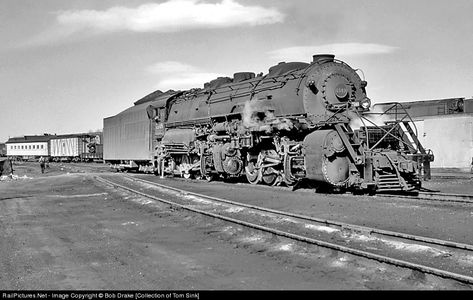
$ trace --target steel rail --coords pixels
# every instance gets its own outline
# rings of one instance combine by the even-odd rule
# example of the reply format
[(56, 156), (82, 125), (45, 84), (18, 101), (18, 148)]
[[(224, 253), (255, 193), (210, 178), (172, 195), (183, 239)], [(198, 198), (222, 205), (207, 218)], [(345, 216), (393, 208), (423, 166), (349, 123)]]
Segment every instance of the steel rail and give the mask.
[[(449, 202), (468, 203), (473, 203), (473, 195), (467, 194), (444, 193), (436, 192), (422, 192), (422, 191), (418, 193), (420, 196), (386, 193), (378, 193), (374, 196), (379, 197), (389, 198), (410, 199), (414, 200), (435, 201)], [(279, 189), (285, 191), (292, 191), (291, 187), (277, 186), (272, 186), (258, 185), (257, 188), (272, 190)], [(343, 194), (339, 194), (335, 195), (336, 196), (342, 195), (345, 197), (359, 197), (356, 195), (354, 195), (347, 193)], [(255, 185), (247, 183), (242, 182), (237, 184), (250, 187), (255, 188)], [(329, 197), (333, 197), (334, 195), (329, 193), (321, 193), (324, 195)], [(126, 175), (131, 177), (131, 174)]]
[(191, 207), (141, 192), (106, 179), (96, 176), (97, 180), (103, 183), (123, 189), (138, 195), (190, 211), (233, 223), (262, 231), (274, 234), (295, 240), (323, 247), (328, 248), (358, 256), (401, 267), (412, 269), (444, 278), (452, 279), (469, 284), (473, 284), (473, 277), (468, 276), (447, 271), (414, 263), (393, 258), (368, 252), (361, 250), (335, 244), (295, 234), (268, 227), (220, 215)]
[(377, 194), (378, 197), (392, 198), (407, 199), (419, 200), (430, 201), (453, 202), (464, 203), (473, 203), (473, 195), (465, 194), (444, 193), (428, 192), (419, 192), (418, 195), (408, 195), (386, 194)]
[(448, 241), (432, 238), (397, 232), (369, 227), (356, 225), (324, 219), (317, 218), (304, 215), (257, 206), (233, 201), (220, 198), (197, 193), (173, 187), (126, 175), (123, 176), (129, 178), (129, 179), (142, 182), (181, 193), (195, 196), (229, 204), (235, 205), (257, 210), (300, 219), (338, 227), (343, 229), (347, 229), (355, 231), (359, 231), (400, 238), (432, 244), (465, 250), (473, 251), (473, 245)]

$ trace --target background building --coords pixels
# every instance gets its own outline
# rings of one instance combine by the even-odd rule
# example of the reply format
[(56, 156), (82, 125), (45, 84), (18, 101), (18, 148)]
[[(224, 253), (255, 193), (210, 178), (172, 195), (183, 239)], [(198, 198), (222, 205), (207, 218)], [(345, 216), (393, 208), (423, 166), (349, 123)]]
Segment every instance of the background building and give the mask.
[[(411, 117), (413, 122), (416, 126), (419, 140), (426, 149), (431, 149), (435, 157), (434, 161), (430, 164), (432, 168), (452, 168), (470, 172), (473, 160), (473, 99), (457, 98), (448, 98), (450, 99), (431, 100), (407, 102), (401, 103)], [(390, 104), (384, 103), (374, 105), (373, 109), (378, 111), (388, 108)]]

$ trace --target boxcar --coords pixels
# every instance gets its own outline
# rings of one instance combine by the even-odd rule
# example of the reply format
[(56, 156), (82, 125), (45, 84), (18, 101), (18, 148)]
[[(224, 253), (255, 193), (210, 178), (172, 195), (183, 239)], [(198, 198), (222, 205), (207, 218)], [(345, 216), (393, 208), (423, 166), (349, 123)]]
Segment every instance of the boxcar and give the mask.
[(80, 134), (58, 135), (52, 136), (50, 142), (50, 155), (52, 161), (71, 161), (75, 162), (96, 159), (101, 159), (101, 153), (97, 151), (97, 145), (100, 144), (100, 138), (98, 133), (82, 133)]

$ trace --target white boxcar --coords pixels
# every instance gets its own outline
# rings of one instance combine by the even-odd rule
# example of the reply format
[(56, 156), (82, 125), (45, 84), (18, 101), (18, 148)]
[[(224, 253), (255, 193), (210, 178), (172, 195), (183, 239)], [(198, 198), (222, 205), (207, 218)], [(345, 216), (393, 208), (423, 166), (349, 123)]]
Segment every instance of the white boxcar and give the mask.
[(91, 137), (87, 134), (71, 134), (69, 135), (56, 135), (51, 137), (50, 144), (50, 156), (53, 161), (68, 160), (79, 161), (82, 154), (90, 152), (88, 147), (87, 147), (90, 142)]

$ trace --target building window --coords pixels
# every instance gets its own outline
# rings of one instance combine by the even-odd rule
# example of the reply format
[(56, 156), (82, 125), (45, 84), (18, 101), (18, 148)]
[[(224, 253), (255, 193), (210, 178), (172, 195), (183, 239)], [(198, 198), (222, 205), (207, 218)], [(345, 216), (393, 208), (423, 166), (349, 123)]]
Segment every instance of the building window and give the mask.
[(45, 145), (41, 145), (41, 149), (43, 149), (43, 146)]

